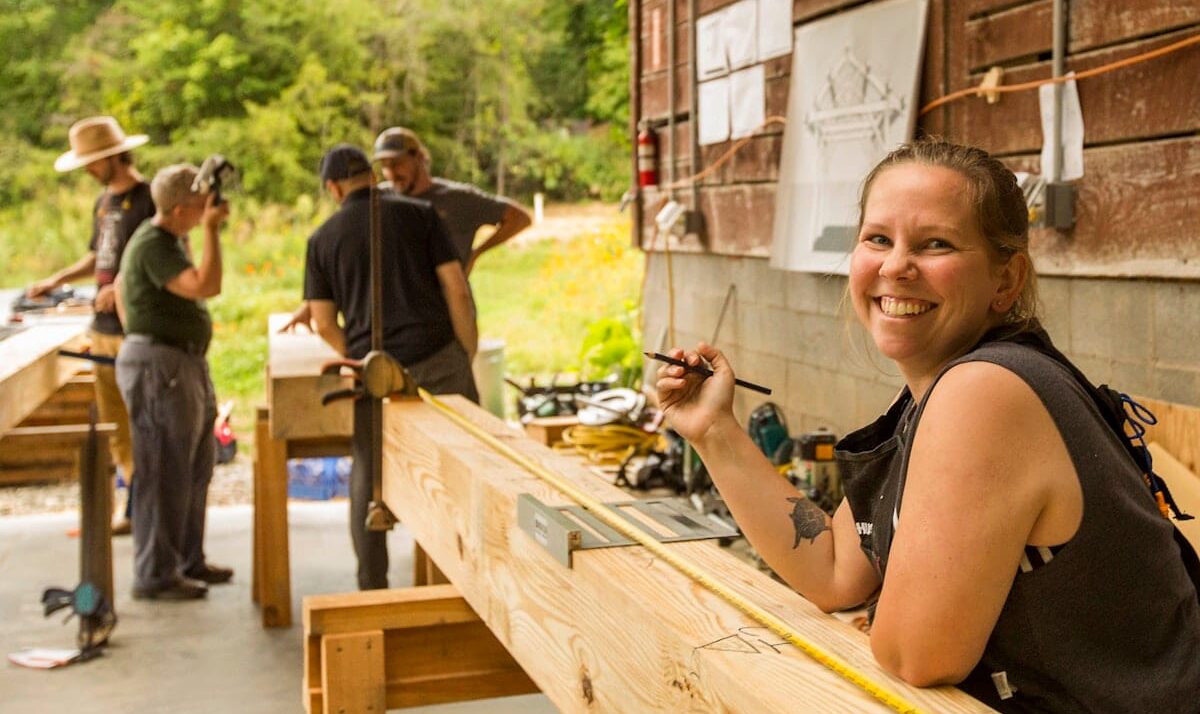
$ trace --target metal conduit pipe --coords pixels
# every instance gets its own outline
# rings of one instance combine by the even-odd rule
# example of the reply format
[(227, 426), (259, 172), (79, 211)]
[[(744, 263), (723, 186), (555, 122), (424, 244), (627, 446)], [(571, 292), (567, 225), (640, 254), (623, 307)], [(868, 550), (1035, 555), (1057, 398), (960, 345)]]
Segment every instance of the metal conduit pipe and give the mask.
[(671, 199), (675, 196), (674, 184), (675, 180), (676, 147), (675, 136), (676, 106), (675, 102), (676, 30), (676, 0), (667, 0), (668, 11), (667, 24), (667, 82), (668, 104), (667, 137), (667, 182)]
[[(1061, 180), (1063, 159), (1062, 138), (1063, 85), (1057, 82), (1053, 87), (1053, 103), (1051, 143), (1053, 158), (1051, 169), (1047, 178), (1049, 183), (1057, 183)], [(1052, 14), (1053, 41), (1052, 50), (1052, 76), (1057, 78), (1065, 74), (1066, 15), (1065, 0), (1054, 0)]]
[[(690, 140), (690, 174), (694, 176), (700, 171), (700, 152), (698, 134), (698, 80), (697, 35), (696, 23), (697, 17), (697, 0), (689, 0), (688, 12), (689, 32), (689, 70), (690, 78), (689, 93), (690, 99), (689, 118)], [(699, 188), (699, 181), (691, 181), (691, 209), (698, 215), (700, 211)]]

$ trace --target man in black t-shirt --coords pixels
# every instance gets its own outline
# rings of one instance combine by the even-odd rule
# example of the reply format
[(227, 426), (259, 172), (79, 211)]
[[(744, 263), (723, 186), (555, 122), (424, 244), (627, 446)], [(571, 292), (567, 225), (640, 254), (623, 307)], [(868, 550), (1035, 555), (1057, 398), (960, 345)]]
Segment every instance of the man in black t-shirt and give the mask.
[[(146, 135), (127, 136), (113, 117), (91, 117), (75, 123), (69, 131), (70, 150), (56, 160), (55, 169), (64, 173), (81, 167), (106, 188), (94, 203), (93, 229), (88, 251), (74, 264), (31, 286), (27, 292), (29, 297), (38, 297), (71, 280), (94, 274), (97, 286), (94, 304), (95, 313), (90, 336), (92, 354), (115, 358), (122, 344), (123, 330), (116, 312), (113, 287), (125, 246), (138, 226), (156, 213), (149, 186), (134, 166), (131, 150), (147, 142)], [(116, 424), (117, 430), (110, 442), (113, 461), (128, 484), (132, 485), (134, 467), (128, 415), (117, 386), (113, 367), (98, 364), (94, 366), (96, 399), (100, 420)], [(131, 503), (127, 499), (124, 515), (114, 523), (113, 534), (128, 534)]]
[[(340, 354), (355, 359), (364, 357), (371, 348), (370, 259), (370, 214), (374, 198), (382, 244), (383, 350), (405, 367), (416, 382), (434, 394), (460, 394), (479, 401), (470, 365), (477, 347), (475, 318), (465, 275), (440, 219), (427, 203), (376, 192), (370, 163), (361, 149), (341, 144), (325, 154), (320, 169), (322, 183), (341, 207), (308, 238), (304, 296), (318, 334)], [(358, 561), (359, 589), (387, 588), (388, 561), (385, 533), (367, 530), (366, 517), (372, 494), (372, 442), (371, 401), (364, 399), (355, 402), (351, 489), (351, 533)], [(345, 327), (337, 324), (340, 311)]]

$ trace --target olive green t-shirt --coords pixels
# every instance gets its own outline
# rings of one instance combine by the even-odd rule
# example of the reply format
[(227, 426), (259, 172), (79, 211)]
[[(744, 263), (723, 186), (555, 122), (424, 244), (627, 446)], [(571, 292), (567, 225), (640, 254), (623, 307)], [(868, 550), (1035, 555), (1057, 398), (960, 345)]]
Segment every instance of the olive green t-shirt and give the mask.
[(193, 265), (181, 241), (175, 236), (150, 221), (146, 221), (136, 231), (125, 248), (120, 267), (122, 285), (121, 294), (125, 310), (125, 330), (127, 334), (144, 334), (158, 338), (168, 343), (189, 343), (205, 348), (212, 336), (211, 318), (202, 300), (191, 300), (178, 296), (165, 288), (165, 284)]

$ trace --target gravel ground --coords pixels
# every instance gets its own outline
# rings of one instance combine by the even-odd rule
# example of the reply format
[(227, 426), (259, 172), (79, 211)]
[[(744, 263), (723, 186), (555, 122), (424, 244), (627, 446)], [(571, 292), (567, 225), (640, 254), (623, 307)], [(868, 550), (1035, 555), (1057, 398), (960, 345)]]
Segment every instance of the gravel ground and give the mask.
[[(22, 515), (79, 510), (79, 484), (75, 481), (47, 484), (0, 487), (0, 516)], [(210, 506), (242, 504), (252, 503), (253, 494), (252, 457), (248, 454), (241, 453), (230, 463), (216, 466), (207, 501)]]

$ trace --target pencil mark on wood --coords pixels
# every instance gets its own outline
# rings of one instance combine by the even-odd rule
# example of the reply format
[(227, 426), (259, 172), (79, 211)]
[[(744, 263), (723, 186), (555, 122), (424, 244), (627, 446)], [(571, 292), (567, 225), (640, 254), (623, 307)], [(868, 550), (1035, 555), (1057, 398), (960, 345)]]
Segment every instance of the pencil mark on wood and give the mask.
[(803, 539), (809, 539), (810, 544), (815, 543), (815, 539), (823, 532), (831, 529), (825, 522), (826, 514), (815, 504), (806, 498), (793, 498), (786, 499), (795, 504), (793, 510), (790, 515), (795, 529), (795, 537), (793, 548), (798, 547)]

